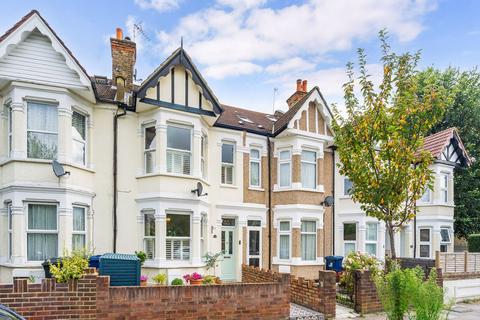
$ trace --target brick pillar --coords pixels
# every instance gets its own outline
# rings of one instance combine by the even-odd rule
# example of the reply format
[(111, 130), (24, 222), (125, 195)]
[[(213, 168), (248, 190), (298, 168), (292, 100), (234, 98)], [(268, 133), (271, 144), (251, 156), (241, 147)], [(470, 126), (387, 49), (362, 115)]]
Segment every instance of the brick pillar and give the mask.
[(375, 284), (371, 277), (371, 272), (363, 270), (357, 270), (354, 275), (354, 308), (356, 312), (363, 314), (381, 311), (383, 310), (380, 300), (379, 300)]
[(324, 314), (327, 319), (334, 318), (336, 313), (336, 273), (330, 270), (326, 271), (321, 270), (319, 273), (319, 283), (318, 290), (319, 288), (320, 306), (320, 311)]

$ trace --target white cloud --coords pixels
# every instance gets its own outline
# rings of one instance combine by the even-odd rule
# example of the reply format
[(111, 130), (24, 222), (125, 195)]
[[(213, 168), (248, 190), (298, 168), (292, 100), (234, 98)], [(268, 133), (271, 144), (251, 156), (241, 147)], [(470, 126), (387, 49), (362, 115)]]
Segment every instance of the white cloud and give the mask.
[(163, 12), (171, 10), (178, 8), (181, 1), (182, 0), (135, 0), (135, 4), (137, 4), (140, 8), (145, 9), (153, 9), (159, 12)]
[(283, 73), (291, 71), (296, 71), (298, 72), (307, 70), (311, 70), (315, 68), (315, 64), (308, 61), (299, 57), (295, 57), (283, 60), (278, 63), (271, 64), (267, 66), (265, 70), (270, 73), (275, 74)]
[[(408, 41), (413, 39), (423, 30), (422, 17), (427, 13), (436, 8), (436, 0), (387, 0), (383, 1), (367, 0), (352, 1), (348, 0), (313, 0), (297, 5), (291, 5), (276, 9), (266, 8), (264, 0), (248, 0), (244, 1), (226, 0), (217, 0), (217, 5), (194, 13), (181, 18), (177, 27), (172, 30), (162, 30), (157, 33), (158, 47), (163, 54), (170, 54), (178, 45), (180, 37), (184, 37), (185, 46), (191, 55), (217, 77), (224, 77), (260, 71), (264, 69), (271, 72), (294, 65), (300, 61), (294, 58), (311, 61), (313, 57), (323, 56), (336, 51), (350, 49), (355, 41), (366, 40), (376, 37), (378, 31), (383, 28), (387, 28), (391, 34), (401, 41)], [(244, 67), (250, 66), (243, 71), (233, 65), (240, 64)], [(309, 69), (308, 64), (300, 68)]]
[(221, 79), (228, 75), (245, 75), (254, 73), (259, 72), (263, 69), (261, 66), (248, 62), (237, 62), (233, 63), (218, 64), (210, 66), (205, 69), (205, 75), (215, 79)]

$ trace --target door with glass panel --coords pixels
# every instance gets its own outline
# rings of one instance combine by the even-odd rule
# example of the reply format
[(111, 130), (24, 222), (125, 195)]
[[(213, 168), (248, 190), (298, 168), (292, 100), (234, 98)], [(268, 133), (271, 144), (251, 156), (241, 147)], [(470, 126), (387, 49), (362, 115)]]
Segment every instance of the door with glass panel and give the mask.
[(223, 253), (223, 258), (221, 264), (221, 278), (224, 280), (234, 280), (236, 277), (236, 257), (235, 234), (235, 219), (222, 219), (221, 240), (221, 250)]
[(261, 267), (261, 220), (248, 220), (248, 244), (247, 261), (248, 265), (252, 266)]

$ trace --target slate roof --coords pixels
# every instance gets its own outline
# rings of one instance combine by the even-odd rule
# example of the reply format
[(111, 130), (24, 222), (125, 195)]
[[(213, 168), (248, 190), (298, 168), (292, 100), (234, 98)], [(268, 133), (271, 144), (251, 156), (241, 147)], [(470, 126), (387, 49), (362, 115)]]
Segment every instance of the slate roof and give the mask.
[(231, 106), (222, 104), (221, 106), (223, 111), (219, 116), (214, 126), (247, 131), (264, 135), (269, 135), (271, 134), (275, 118), (274, 115), (264, 113), (241, 108)]

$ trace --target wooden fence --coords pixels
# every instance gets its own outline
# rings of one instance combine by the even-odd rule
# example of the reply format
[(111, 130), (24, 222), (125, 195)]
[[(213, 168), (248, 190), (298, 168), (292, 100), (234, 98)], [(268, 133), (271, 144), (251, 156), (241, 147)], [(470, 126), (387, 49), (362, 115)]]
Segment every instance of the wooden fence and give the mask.
[(443, 268), (443, 274), (456, 273), (469, 273), (480, 272), (480, 253), (471, 253), (466, 251), (464, 252), (448, 253), (436, 251), (435, 260), (435, 264), (437, 268)]

